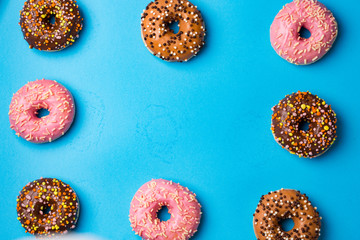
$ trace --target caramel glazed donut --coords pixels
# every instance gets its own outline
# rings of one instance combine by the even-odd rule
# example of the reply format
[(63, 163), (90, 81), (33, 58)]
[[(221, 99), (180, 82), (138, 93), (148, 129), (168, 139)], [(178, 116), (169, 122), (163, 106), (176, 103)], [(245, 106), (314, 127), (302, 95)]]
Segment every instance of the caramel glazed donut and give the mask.
[[(166, 61), (173, 62), (178, 62), (187, 61), (198, 53), (201, 48), (204, 44), (205, 30), (204, 22), (200, 12), (193, 4), (186, 0), (156, 0), (148, 5), (142, 14), (141, 21), (141, 28), (142, 38), (146, 46), (152, 54)], [(179, 22), (179, 30), (176, 34), (168, 25), (174, 21)]]
[[(58, 51), (63, 49), (70, 45), (72, 45), (79, 36), (78, 34), (82, 27), (82, 20), (76, 1), (70, 0), (27, 0), (25, 3), (23, 8), (20, 13), (20, 25), (25, 39), (28, 43), (30, 48), (35, 48), (39, 50), (50, 51)], [(51, 17), (55, 17), (55, 23), (51, 24)]]
[(72, 188), (67, 184), (55, 178), (42, 178), (27, 184), (22, 190), (17, 199), (17, 205), (18, 219), (27, 232), (37, 236), (46, 236), (66, 233), (71, 229), (75, 228), (79, 213), (79, 202), (76, 194)]
[[(266, 195), (262, 196), (254, 215), (253, 222), (254, 229), (257, 240), (316, 240), (320, 237), (321, 218), (316, 210), (318, 209), (312, 206), (306, 195), (294, 190), (281, 189), (280, 191), (271, 192)], [(282, 230), (280, 222), (285, 219), (291, 219), (294, 221), (294, 228), (286, 232)]]
[[(273, 111), (271, 129), (275, 139), (283, 148), (287, 149), (290, 153), (298, 155), (300, 157), (306, 157), (313, 158), (319, 156), (329, 149), (334, 142), (336, 138), (337, 121), (335, 112), (332, 109), (325, 101), (309, 92), (299, 92), (288, 95), (272, 108)], [(304, 121), (309, 123), (309, 127), (307, 131), (302, 130), (298, 127)]]

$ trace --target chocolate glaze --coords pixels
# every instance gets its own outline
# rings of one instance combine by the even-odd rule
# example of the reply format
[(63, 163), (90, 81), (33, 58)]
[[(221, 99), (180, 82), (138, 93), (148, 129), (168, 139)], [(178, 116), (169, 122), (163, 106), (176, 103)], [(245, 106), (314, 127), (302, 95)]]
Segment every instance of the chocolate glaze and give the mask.
[[(204, 44), (205, 30), (204, 22), (200, 12), (193, 4), (186, 0), (156, 0), (148, 5), (144, 11), (141, 18), (141, 28), (143, 41), (151, 53), (166, 61), (175, 61), (180, 62), (189, 60), (192, 57), (196, 55)], [(167, 26), (173, 21), (179, 22), (179, 30), (177, 34)]]
[(55, 178), (42, 178), (27, 184), (22, 190), (17, 199), (17, 205), (18, 219), (26, 230), (26, 231), (34, 235), (40, 235), (44, 236), (65, 233), (69, 230), (74, 228), (78, 218), (79, 210), (79, 204), (77, 196), (73, 189), (65, 183)]
[[(330, 105), (326, 104), (324, 100), (320, 99), (319, 97), (308, 92), (297, 92), (287, 96), (282, 100), (277, 105), (273, 107), (272, 123), (271, 128), (276, 141), (284, 148), (294, 154), (296, 154), (301, 157), (307, 157), (312, 158), (320, 155), (330, 148), (336, 138), (337, 121), (336, 116)], [(299, 129), (299, 124), (304, 121), (309, 123), (309, 129), (306, 131)]]
[[(75, 39), (79, 37), (78, 33), (82, 28), (82, 20), (76, 1), (70, 0), (29, 0), (25, 2), (23, 9), (20, 11), (20, 25), (25, 39), (28, 43), (30, 48), (35, 48), (39, 50), (52, 51), (57, 51), (65, 48), (75, 42)], [(53, 25), (50, 21), (51, 16), (55, 16), (55, 22)]]
[[(262, 196), (254, 215), (253, 222), (254, 229), (257, 240), (281, 240), (288, 239), (299, 240), (303, 239), (312, 240), (316, 240), (320, 237), (321, 218), (316, 210), (317, 208), (312, 206), (306, 195), (294, 190), (281, 189), (280, 191), (271, 192), (266, 195)], [(281, 229), (280, 220), (288, 219), (290, 218), (294, 221), (294, 226), (291, 230), (286, 232)]]

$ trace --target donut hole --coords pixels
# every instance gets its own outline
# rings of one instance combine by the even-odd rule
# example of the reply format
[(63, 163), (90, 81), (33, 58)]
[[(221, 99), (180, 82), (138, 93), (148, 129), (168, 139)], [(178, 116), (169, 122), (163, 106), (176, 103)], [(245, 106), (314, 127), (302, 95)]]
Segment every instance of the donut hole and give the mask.
[(283, 231), (287, 232), (291, 231), (294, 227), (294, 223), (293, 219), (289, 218), (285, 219), (283, 219), (279, 221), (279, 224), (282, 230)]
[(299, 36), (304, 39), (306, 39), (310, 38), (311, 34), (311, 33), (307, 28), (303, 27), (302, 26), (299, 32)]
[(42, 215), (46, 215), (50, 213), (51, 209), (51, 204), (47, 204), (42, 206), (41, 205), (39, 213)]
[(171, 217), (171, 213), (170, 215), (169, 210), (167, 206), (162, 206), (157, 213), (157, 218), (160, 219), (161, 223), (163, 221), (168, 221)]
[(309, 130), (309, 127), (310, 123), (308, 121), (304, 120), (300, 122), (298, 128), (300, 130), (305, 131), (305, 132)]
[(50, 14), (49, 18), (48, 19), (49, 23), (51, 24), (55, 24), (56, 20), (56, 15), (54, 14)]
[(39, 108), (41, 109), (38, 109), (36, 113), (36, 117), (41, 118), (48, 116), (50, 114), (49, 110), (48, 110), (44, 108)]
[(177, 34), (179, 32), (180, 24), (179, 26), (179, 21), (171, 21), (167, 23), (167, 28), (172, 32), (175, 34)]

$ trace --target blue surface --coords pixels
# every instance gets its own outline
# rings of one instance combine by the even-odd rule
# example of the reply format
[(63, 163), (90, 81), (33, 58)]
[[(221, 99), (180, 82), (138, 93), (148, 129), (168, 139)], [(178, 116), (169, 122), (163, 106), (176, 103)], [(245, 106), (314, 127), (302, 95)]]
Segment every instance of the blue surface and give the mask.
[[(26, 183), (40, 177), (56, 177), (70, 184), (80, 196), (82, 211), (76, 232), (90, 232), (111, 239), (139, 239), (131, 230), (128, 215), (130, 201), (139, 187), (153, 178), (163, 178), (179, 182), (197, 194), (204, 213), (199, 231), (193, 239), (255, 239), (252, 227), (252, 215), (262, 194), (281, 188), (294, 188), (308, 194), (323, 217), (322, 240), (358, 239), (359, 169), (359, 124), (360, 120), (359, 81), (360, 71), (358, 58), (360, 36), (358, 14), (360, 1), (323, 0), (324, 4), (332, 10), (339, 24), (339, 35), (335, 45), (323, 59), (311, 66), (296, 66), (288, 63), (278, 56), (269, 43), (269, 28), (276, 14), (287, 1), (283, 0), (262, 1), (242, 0), (192, 0), (203, 13), (208, 31), (206, 46), (197, 57), (186, 63), (166, 63), (151, 55), (142, 42), (140, 35), (140, 14), (150, 0), (126, 1), (78, 0), (85, 21), (84, 29), (75, 45), (61, 52), (49, 53), (29, 49), (18, 25), (19, 15), (24, 0), (1, 0), (0, 5), (0, 132), (0, 169), (1, 195), (0, 228), (6, 235), (0, 239), (12, 239), (27, 235), (16, 218), (16, 196)], [(286, 95), (297, 90), (310, 91), (325, 99), (339, 116), (338, 138), (332, 149), (318, 159), (300, 159), (284, 150), (274, 141), (270, 129), (271, 107)], [(39, 78), (58, 80), (71, 91), (76, 101), (77, 113), (73, 126), (65, 136), (50, 144), (36, 145), (16, 137), (10, 128), (7, 114), (12, 94), (27, 82)]]

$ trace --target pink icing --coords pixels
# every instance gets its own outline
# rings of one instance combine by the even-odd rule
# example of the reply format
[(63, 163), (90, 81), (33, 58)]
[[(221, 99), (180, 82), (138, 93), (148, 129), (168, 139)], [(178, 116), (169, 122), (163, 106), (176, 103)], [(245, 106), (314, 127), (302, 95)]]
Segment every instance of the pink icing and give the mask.
[[(157, 179), (146, 183), (137, 191), (131, 203), (130, 212), (130, 219), (131, 225), (136, 234), (147, 240), (186, 240), (193, 236), (197, 229), (200, 222), (201, 214), (201, 207), (196, 198), (195, 194), (178, 184), (162, 179)], [(157, 216), (157, 212), (161, 209), (162, 206), (167, 206), (171, 217), (168, 221), (160, 221)]]
[[(272, 46), (279, 55), (291, 63), (302, 65), (310, 64), (322, 58), (330, 49), (337, 36), (338, 30), (337, 23), (332, 13), (321, 3), (315, 0), (294, 0), (294, 1), (285, 5), (282, 10), (278, 13), (273, 22), (270, 29), (270, 37)], [(299, 37), (299, 30), (303, 27), (309, 30), (311, 34), (309, 39)]]
[[(30, 82), (18, 90), (13, 96), (9, 109), (10, 128), (15, 130), (17, 136), (20, 136), (28, 141), (38, 143), (50, 142), (62, 136), (69, 128), (72, 124), (75, 112), (75, 108), (73, 98), (70, 92), (64, 87), (55, 81), (42, 79)], [(37, 117), (37, 111), (40, 109), (47, 109), (50, 114), (41, 118)]]

